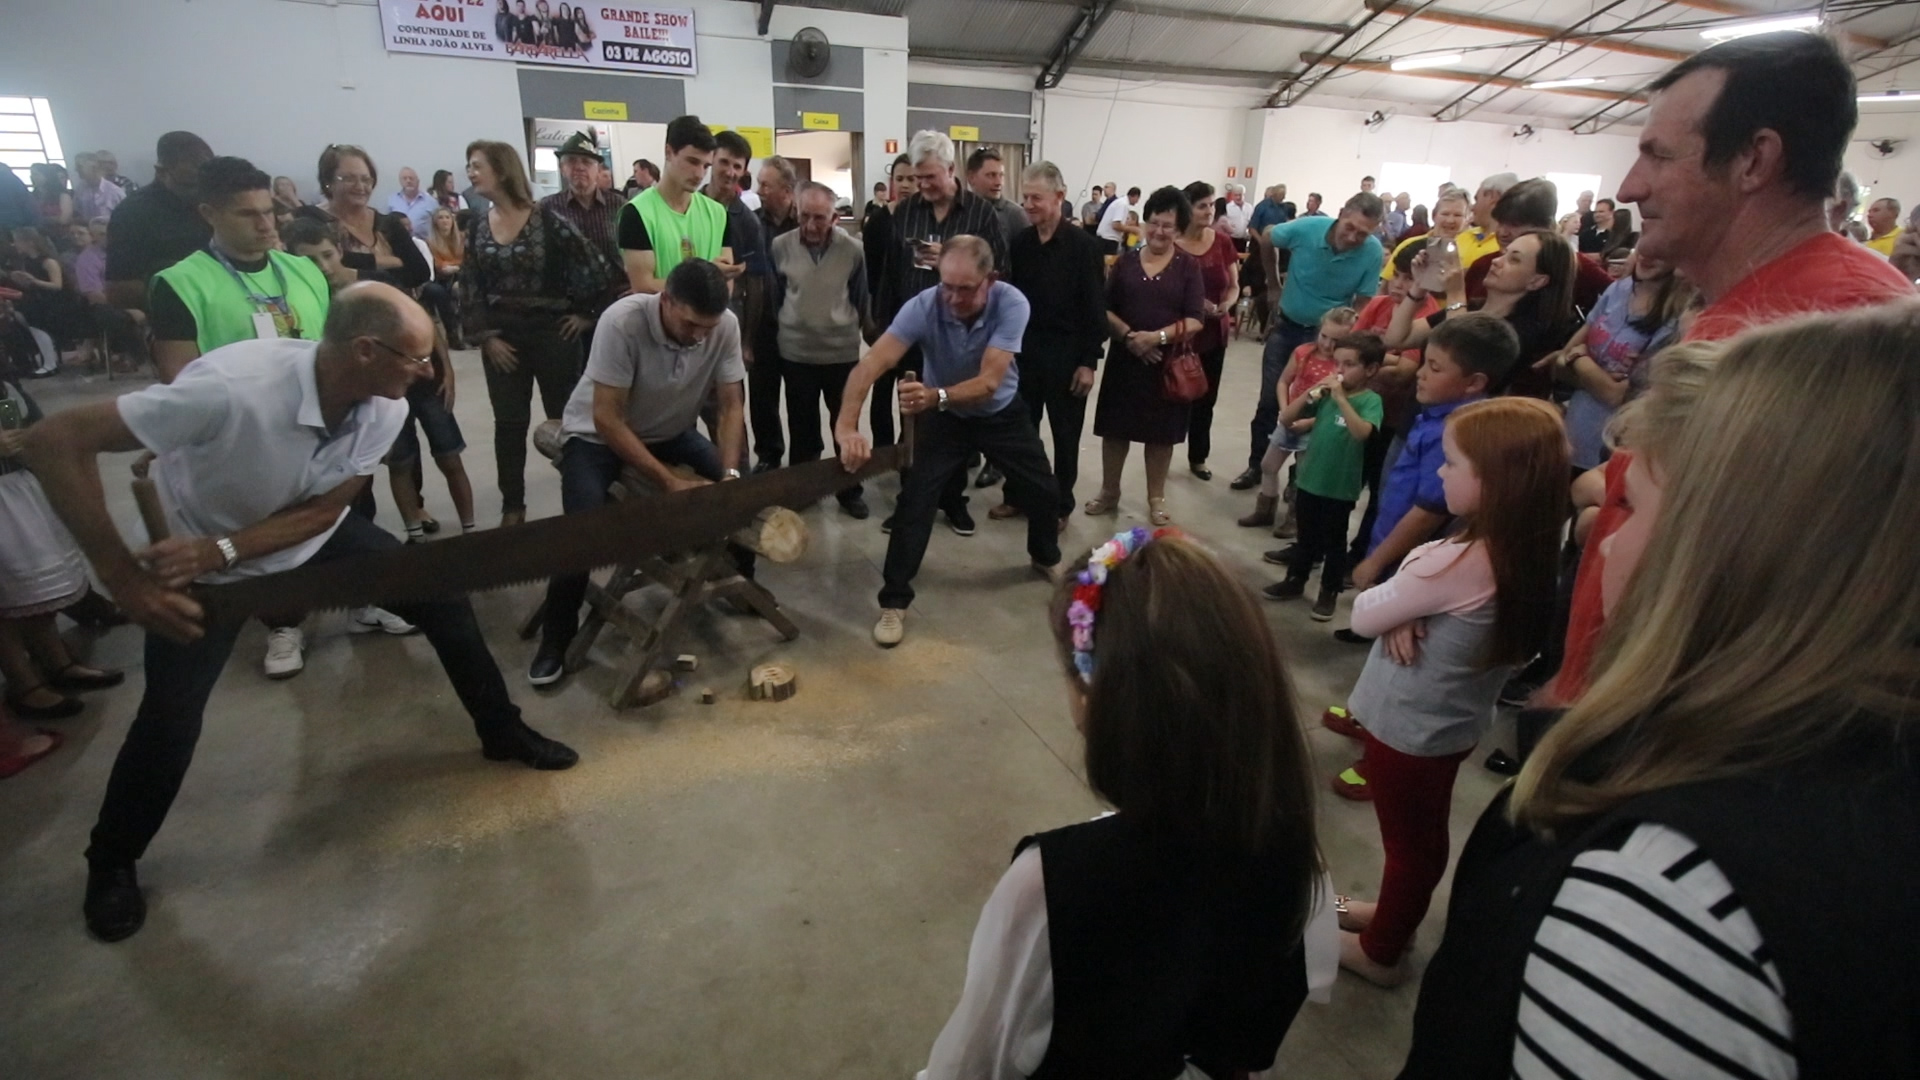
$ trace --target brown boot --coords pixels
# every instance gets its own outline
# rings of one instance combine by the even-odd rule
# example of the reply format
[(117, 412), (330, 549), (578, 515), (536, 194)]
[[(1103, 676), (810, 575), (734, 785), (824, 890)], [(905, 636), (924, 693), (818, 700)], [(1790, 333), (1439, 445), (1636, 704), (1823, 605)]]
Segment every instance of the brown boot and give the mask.
[(1286, 512), (1274, 529), (1273, 533), (1274, 537), (1282, 539), (1294, 539), (1297, 535), (1297, 524), (1293, 508), (1290, 504)]
[(1255, 507), (1251, 513), (1238, 519), (1238, 525), (1245, 527), (1262, 527), (1274, 524), (1278, 500), (1275, 496), (1257, 495)]

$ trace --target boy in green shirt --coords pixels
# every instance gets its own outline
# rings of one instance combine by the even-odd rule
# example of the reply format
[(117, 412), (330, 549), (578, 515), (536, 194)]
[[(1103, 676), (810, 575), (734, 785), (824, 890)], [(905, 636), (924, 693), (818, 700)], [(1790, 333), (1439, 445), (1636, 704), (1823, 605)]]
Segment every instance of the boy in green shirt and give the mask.
[(1279, 422), (1287, 425), (1311, 414), (1315, 436), (1301, 456), (1296, 479), (1298, 538), (1289, 560), (1279, 551), (1266, 553), (1266, 562), (1288, 564), (1288, 577), (1263, 591), (1268, 599), (1283, 601), (1303, 596), (1315, 561), (1324, 563), (1321, 588), (1310, 614), (1315, 621), (1331, 621), (1347, 569), (1347, 533), (1351, 515), (1363, 486), (1365, 445), (1384, 415), (1382, 400), (1365, 386), (1384, 360), (1386, 350), (1380, 336), (1362, 332), (1341, 338), (1334, 348), (1338, 371), (1287, 404)]

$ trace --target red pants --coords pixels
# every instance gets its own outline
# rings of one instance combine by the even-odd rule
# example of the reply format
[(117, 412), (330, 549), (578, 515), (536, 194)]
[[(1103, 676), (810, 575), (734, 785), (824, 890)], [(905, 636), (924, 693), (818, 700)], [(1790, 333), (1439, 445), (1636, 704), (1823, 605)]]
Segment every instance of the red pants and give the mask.
[(1459, 766), (1471, 750), (1441, 757), (1416, 757), (1395, 750), (1367, 734), (1360, 771), (1367, 780), (1380, 826), (1385, 862), (1374, 919), (1360, 937), (1361, 948), (1374, 962), (1391, 965), (1401, 957), (1427, 912), (1433, 894), (1445, 872), (1450, 852), (1449, 825), (1452, 789)]

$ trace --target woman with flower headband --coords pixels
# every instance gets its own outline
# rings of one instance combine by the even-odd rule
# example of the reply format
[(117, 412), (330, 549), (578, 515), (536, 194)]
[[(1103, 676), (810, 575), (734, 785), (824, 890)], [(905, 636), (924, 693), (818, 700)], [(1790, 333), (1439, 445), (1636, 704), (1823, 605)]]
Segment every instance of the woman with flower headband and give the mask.
[(1253, 598), (1218, 561), (1176, 531), (1133, 529), (1094, 549), (1067, 577), (1052, 607), (1052, 625), (1064, 664), (1070, 711), (1086, 742), (1086, 780), (1114, 813), (1026, 838), (986, 904), (973, 939), (963, 997), (935, 1044), (923, 1080), (1084, 1076), (1219, 1080), (1268, 1067), (1309, 986), (1329, 986), (1334, 976), (1334, 931), (1316, 844), (1308, 752), (1292, 709), (1293, 691), (1268, 624)]

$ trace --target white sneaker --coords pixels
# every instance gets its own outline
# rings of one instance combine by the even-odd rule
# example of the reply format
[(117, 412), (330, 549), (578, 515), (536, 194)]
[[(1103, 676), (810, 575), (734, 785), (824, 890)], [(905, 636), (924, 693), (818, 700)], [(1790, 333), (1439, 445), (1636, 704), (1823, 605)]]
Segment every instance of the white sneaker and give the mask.
[(900, 643), (904, 636), (904, 619), (905, 611), (901, 609), (882, 609), (880, 617), (873, 630), (873, 639), (879, 645), (890, 648)]
[(369, 606), (353, 610), (350, 615), (349, 631), (356, 634), (379, 631), (398, 636), (415, 633), (418, 628), (395, 614), (379, 607)]
[(298, 626), (270, 629), (264, 663), (264, 672), (267, 677), (275, 679), (290, 678), (304, 669), (304, 633)]

